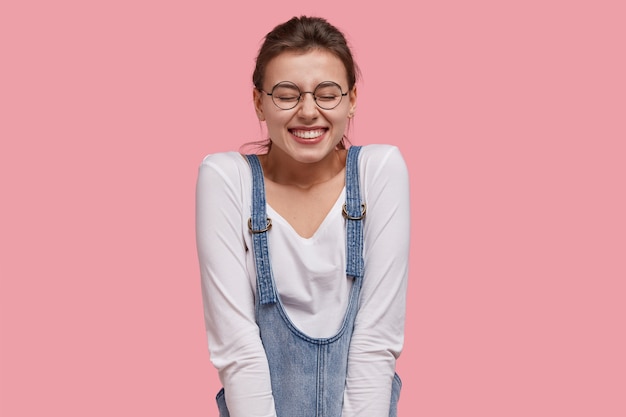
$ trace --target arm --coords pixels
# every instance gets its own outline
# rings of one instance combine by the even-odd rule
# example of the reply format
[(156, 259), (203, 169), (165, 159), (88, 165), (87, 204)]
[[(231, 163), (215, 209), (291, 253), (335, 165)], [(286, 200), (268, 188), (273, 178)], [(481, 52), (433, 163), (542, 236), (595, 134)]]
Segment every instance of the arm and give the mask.
[(349, 353), (343, 417), (387, 417), (389, 412), (391, 387), (396, 361), (401, 351), (404, 338), (405, 304), (408, 269), (410, 231), (409, 188), (407, 168), (398, 148), (376, 145), (372, 151), (372, 158), (362, 158), (361, 178), (363, 196), (368, 206), (364, 227), (364, 249), (365, 273), (359, 307)]
[(232, 154), (215, 154), (207, 157), (200, 166), (196, 192), (196, 237), (200, 268), (205, 321), (211, 360), (218, 371), (220, 379), (225, 389), (227, 403), (231, 417), (275, 417), (275, 412), (267, 360), (261, 342), (254, 314), (254, 288), (249, 278), (246, 260), (246, 245), (242, 230), (242, 219), (244, 215), (244, 189), (242, 177), (242, 166), (236, 158), (241, 156)]

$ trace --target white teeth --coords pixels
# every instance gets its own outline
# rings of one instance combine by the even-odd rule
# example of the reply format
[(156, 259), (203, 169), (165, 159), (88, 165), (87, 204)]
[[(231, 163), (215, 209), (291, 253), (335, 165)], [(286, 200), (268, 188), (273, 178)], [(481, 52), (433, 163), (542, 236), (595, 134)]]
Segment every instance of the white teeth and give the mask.
[(310, 130), (306, 131), (298, 130), (292, 130), (292, 134), (293, 134), (298, 137), (306, 139), (312, 139), (321, 136), (324, 132), (325, 131), (321, 129), (319, 130)]

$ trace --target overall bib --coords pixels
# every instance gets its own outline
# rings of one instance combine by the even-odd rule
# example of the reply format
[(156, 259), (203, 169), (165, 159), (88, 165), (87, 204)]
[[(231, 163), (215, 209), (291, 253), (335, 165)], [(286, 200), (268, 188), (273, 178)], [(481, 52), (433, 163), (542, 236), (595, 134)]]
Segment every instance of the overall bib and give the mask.
[[(327, 338), (313, 338), (301, 332), (290, 320), (278, 296), (272, 274), (269, 256), (267, 232), (271, 227), (271, 220), (267, 218), (263, 174), (257, 155), (247, 155), (253, 178), (251, 218), (248, 225), (252, 236), (257, 276), (256, 319), (269, 365), (272, 389), (277, 417), (341, 417), (347, 369), (349, 347), (359, 303), (359, 296), (363, 278), (363, 218), (365, 214), (365, 205), (361, 203), (359, 185), (358, 155), (361, 147), (353, 146), (349, 148), (346, 166), (346, 201), (343, 211), (346, 222), (346, 274), (353, 282), (345, 315), (339, 330), (334, 336)], [(393, 379), (389, 417), (396, 417), (401, 384), (397, 373)], [(225, 393), (223, 388), (216, 396), (220, 417), (230, 417), (225, 400)]]

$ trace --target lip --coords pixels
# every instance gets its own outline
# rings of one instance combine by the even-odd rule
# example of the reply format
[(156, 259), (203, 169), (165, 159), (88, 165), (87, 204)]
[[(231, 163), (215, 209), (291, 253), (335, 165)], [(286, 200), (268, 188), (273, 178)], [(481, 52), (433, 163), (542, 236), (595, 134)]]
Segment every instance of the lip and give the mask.
[[(301, 144), (309, 145), (313, 145), (318, 143), (322, 141), (326, 136), (329, 129), (326, 127), (316, 126), (308, 127), (297, 127), (289, 128), (288, 130), (292, 139)], [(294, 134), (294, 131), (309, 132), (318, 131), (318, 130), (323, 132), (318, 136), (310, 138), (305, 138)]]

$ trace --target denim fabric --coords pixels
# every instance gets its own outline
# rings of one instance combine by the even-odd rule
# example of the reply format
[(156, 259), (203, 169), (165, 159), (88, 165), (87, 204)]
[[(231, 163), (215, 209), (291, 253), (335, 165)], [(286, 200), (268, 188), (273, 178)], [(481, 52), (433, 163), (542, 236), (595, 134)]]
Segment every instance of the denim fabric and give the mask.
[[(256, 155), (247, 155), (253, 177), (253, 192), (250, 227), (252, 233), (257, 276), (256, 319), (269, 365), (272, 390), (278, 417), (341, 417), (350, 341), (358, 308), (359, 296), (363, 274), (363, 217), (365, 206), (361, 204), (359, 184), (358, 155), (361, 147), (353, 146), (349, 149), (346, 170), (346, 205), (344, 209), (346, 220), (347, 276), (354, 280), (350, 293), (347, 309), (340, 329), (334, 336), (327, 338), (312, 338), (303, 333), (292, 323), (277, 294), (270, 264), (267, 235), (270, 222), (266, 214), (266, 204), (262, 169)], [(400, 378), (396, 374), (393, 381), (389, 417), (396, 417), (401, 385)], [(218, 395), (217, 400), (220, 417), (230, 417), (225, 400), (226, 393), (222, 389)]]

